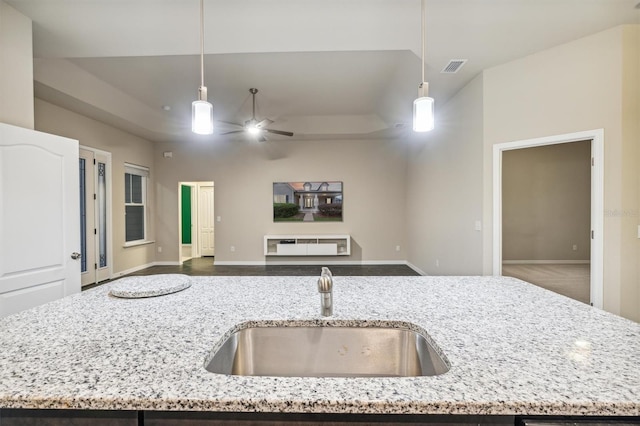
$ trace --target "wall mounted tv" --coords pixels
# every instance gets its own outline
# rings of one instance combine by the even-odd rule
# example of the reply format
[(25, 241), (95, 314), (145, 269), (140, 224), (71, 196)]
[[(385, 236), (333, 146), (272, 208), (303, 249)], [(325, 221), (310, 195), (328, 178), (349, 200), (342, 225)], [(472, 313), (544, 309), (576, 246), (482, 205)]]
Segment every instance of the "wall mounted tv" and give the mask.
[(305, 182), (273, 182), (273, 214), (274, 222), (334, 222), (343, 220), (343, 183), (335, 181), (309, 181)]

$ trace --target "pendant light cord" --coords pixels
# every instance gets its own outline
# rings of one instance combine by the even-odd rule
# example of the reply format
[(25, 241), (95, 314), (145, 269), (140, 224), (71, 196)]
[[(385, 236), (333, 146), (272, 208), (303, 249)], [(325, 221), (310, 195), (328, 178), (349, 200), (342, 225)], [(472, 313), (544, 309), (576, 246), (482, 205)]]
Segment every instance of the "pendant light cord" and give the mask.
[(204, 85), (204, 5), (203, 7), (204, 0), (200, 0), (200, 57), (201, 79), (201, 87), (205, 86)]
[(425, 28), (426, 24), (425, 9), (426, 9), (425, 4), (426, 0), (421, 0), (421, 31), (422, 51), (422, 55), (421, 59), (422, 65), (422, 78), (421, 85), (425, 80), (425, 32), (426, 34)]

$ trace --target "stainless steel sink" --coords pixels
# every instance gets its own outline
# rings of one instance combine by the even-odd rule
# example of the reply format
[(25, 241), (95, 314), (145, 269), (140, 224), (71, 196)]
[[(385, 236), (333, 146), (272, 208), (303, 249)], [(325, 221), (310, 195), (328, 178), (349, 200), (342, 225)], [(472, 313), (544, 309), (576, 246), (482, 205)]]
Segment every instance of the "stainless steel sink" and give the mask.
[(318, 377), (383, 377), (430, 376), (442, 374), (448, 371), (449, 367), (423, 335), (406, 328), (327, 326), (278, 326), (244, 328), (235, 332), (218, 348), (206, 368), (209, 372), (230, 375), (259, 376)]

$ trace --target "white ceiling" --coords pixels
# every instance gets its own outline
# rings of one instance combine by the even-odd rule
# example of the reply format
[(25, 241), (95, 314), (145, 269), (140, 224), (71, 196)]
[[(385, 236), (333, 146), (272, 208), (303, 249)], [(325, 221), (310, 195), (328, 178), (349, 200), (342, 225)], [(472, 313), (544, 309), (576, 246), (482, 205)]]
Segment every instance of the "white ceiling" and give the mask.
[[(294, 131), (297, 139), (389, 135), (397, 123), (409, 123), (412, 102), (420, 82), (420, 0), (205, 0), (205, 80), (217, 119), (240, 122), (249, 118), (251, 110), (249, 87), (258, 87), (258, 118), (268, 117), (277, 121), (271, 127)], [(154, 140), (181, 140), (190, 137), (190, 103), (196, 98), (199, 81), (199, 0), (4, 0), (33, 20), (36, 92), (39, 97)], [(624, 23), (640, 23), (640, 10), (634, 7), (639, 0), (427, 0), (426, 71), (431, 94), (440, 106), (482, 70), (563, 43)], [(458, 74), (439, 74), (450, 59), (469, 59)], [(162, 105), (170, 105), (171, 111), (163, 111)], [(228, 125), (219, 125), (222, 131), (231, 129)]]

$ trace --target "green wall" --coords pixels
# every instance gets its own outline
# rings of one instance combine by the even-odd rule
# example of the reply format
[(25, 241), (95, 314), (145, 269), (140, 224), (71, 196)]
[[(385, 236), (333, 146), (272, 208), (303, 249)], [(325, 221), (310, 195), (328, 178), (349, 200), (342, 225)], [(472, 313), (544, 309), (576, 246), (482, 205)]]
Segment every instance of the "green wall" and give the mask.
[(182, 244), (191, 244), (192, 240), (191, 227), (192, 224), (191, 219), (191, 187), (185, 185), (181, 185), (181, 198), (182, 212), (181, 211), (182, 218)]

